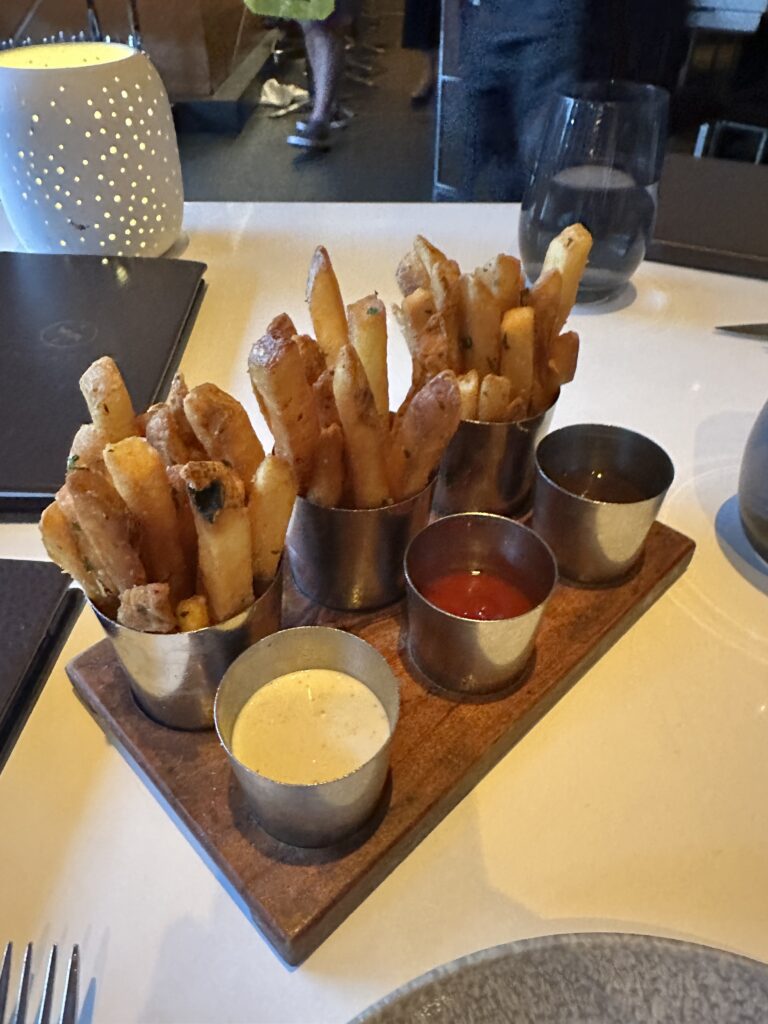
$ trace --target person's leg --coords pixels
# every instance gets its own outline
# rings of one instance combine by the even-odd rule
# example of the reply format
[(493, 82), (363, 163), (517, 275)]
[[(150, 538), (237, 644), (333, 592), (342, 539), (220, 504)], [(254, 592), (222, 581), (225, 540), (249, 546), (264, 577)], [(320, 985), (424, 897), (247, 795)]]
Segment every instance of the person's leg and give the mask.
[(465, 14), (465, 47), (462, 57), (467, 93), (467, 127), (472, 137), (469, 184), (470, 198), (513, 201), (521, 198), (537, 153), (541, 131), (552, 97), (579, 74), (585, 34), (587, 0), (537, 0), (536, 4), (521, 9), (514, 22), (509, 19), (504, 4), (499, 1), (468, 8)]
[(288, 137), (289, 144), (308, 148), (325, 149), (329, 148), (329, 130), (332, 120), (338, 116), (339, 106), (338, 100), (344, 65), (344, 37), (356, 9), (356, 0), (337, 0), (336, 11), (323, 21), (302, 22), (308, 60), (314, 86), (312, 111), (308, 120), (297, 123), (296, 132)]
[(421, 72), (415, 88), (411, 95), (411, 101), (415, 104), (425, 103), (432, 95), (436, 82), (438, 54), (437, 49), (419, 51), (422, 62)]
[(338, 26), (327, 22), (311, 22), (303, 24), (309, 60), (311, 64), (314, 82), (314, 104), (310, 122), (328, 125), (336, 106), (343, 67), (344, 46), (343, 35)]
[(440, 34), (441, 0), (406, 0), (404, 14), (401, 44), (403, 48), (418, 51), (421, 59), (421, 70), (417, 84), (410, 98), (414, 104), (426, 102), (431, 96), (436, 82), (437, 65)]

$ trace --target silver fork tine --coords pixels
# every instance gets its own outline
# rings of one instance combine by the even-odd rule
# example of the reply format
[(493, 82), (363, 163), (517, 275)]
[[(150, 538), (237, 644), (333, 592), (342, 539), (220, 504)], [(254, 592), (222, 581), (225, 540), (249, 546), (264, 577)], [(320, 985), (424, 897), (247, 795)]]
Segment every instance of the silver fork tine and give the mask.
[(6, 946), (0, 971), (0, 1024), (3, 1022), (10, 980), (10, 974), (13, 946), (12, 942), (8, 942)]
[(79, 946), (75, 943), (70, 960), (65, 992), (60, 1019), (60, 1024), (76, 1024), (79, 971)]
[(15, 1018), (14, 1019), (14, 1024), (24, 1024), (26, 1016), (33, 945), (29, 943), (26, 948), (22, 966), (21, 977), (18, 992)]
[(42, 1001), (37, 1019), (37, 1024), (49, 1024), (53, 1000), (53, 993), (57, 954), (57, 946), (54, 944), (51, 949), (44, 985)]

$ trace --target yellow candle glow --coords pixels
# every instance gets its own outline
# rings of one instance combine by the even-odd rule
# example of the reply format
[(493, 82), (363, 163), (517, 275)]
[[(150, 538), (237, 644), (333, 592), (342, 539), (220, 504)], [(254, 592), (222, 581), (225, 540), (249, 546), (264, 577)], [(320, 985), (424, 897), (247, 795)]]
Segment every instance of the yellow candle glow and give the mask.
[(125, 44), (95, 42), (65, 42), (17, 47), (0, 52), (0, 68), (4, 67), (28, 70), (68, 69), (108, 64), (129, 58), (135, 51)]

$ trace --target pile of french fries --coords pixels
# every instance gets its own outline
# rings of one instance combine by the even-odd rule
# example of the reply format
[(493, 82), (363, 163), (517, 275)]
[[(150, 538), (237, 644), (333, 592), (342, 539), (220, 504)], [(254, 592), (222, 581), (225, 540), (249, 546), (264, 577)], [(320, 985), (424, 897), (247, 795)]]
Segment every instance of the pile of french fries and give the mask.
[(539, 279), (526, 290), (519, 260), (503, 253), (469, 275), (421, 235), (416, 237), (412, 248), (398, 266), (396, 276), (403, 297), (401, 305), (394, 310), (410, 350), (414, 364), (413, 385), (419, 387), (436, 374), (449, 368), (457, 375), (461, 398), (461, 419), (491, 422), (515, 421), (539, 414), (553, 403), (561, 386), (574, 377), (579, 347), (578, 334), (562, 331), (572, 308), (592, 244), (591, 234), (579, 223), (567, 228), (550, 243)]
[(210, 382), (188, 390), (181, 374), (174, 378), (167, 401), (136, 415), (120, 371), (112, 359), (104, 356), (89, 367), (79, 383), (93, 421), (77, 430), (69, 456), (65, 483), (43, 514), (40, 523), (43, 541), (52, 560), (79, 582), (89, 599), (103, 612), (126, 627), (153, 633), (187, 632), (225, 621), (249, 607), (275, 576), (298, 487), (291, 466), (278, 456), (266, 455), (242, 405)]
[(459, 388), (453, 369), (446, 367), (413, 387), (395, 415), (389, 412), (386, 308), (375, 293), (365, 297), (345, 308), (336, 276), (326, 249), (316, 248), (308, 275), (307, 298), (315, 338), (298, 334), (292, 320), (284, 313), (273, 320), (264, 336), (253, 345), (248, 362), (252, 385), (261, 409), (275, 439), (275, 453), (293, 469), (300, 494), (320, 506), (362, 509), (378, 508), (414, 496), (427, 485), (459, 423), (461, 402)]

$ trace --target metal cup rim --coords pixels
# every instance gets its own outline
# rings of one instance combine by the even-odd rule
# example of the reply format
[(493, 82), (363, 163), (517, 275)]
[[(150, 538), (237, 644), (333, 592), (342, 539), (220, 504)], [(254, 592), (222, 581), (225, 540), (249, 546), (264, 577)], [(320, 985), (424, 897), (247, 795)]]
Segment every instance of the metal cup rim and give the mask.
[[(396, 711), (394, 725), (390, 724), (387, 740), (374, 752), (369, 759), (348, 773), (323, 782), (307, 783), (283, 782), (262, 774), (246, 765), (235, 755), (230, 746), (225, 741), (219, 727), (219, 701), (222, 688), (228, 673), (240, 660), (251, 654), (263, 643), (272, 637), (265, 637), (241, 653), (226, 670), (216, 690), (213, 712), (214, 726), (219, 741), (228, 756), (250, 776), (267, 782), (274, 786), (294, 789), (318, 790), (323, 787), (335, 785), (348, 779), (360, 772), (389, 748), (399, 720), (401, 705), (399, 684), (395, 675), (384, 657), (374, 646), (355, 634), (330, 626), (300, 626), (279, 631), (285, 634), (320, 630), (342, 634), (353, 639), (357, 643), (371, 649), (384, 664), (395, 683), (396, 697)], [(358, 681), (369, 689), (363, 679)]]
[[(615, 424), (577, 423), (563, 426), (549, 433), (538, 443), (534, 454), (536, 469), (542, 478), (555, 490), (571, 499), (587, 506), (634, 507), (658, 500), (660, 496), (664, 495), (674, 481), (674, 465), (667, 451), (653, 439), (637, 431)], [(596, 499), (574, 493), (561, 485), (548, 474), (541, 464), (539, 450), (545, 441), (576, 427), (586, 429), (594, 428), (629, 435), (655, 449), (669, 465), (669, 481), (647, 497), (635, 501), (621, 502)]]
[(462, 418), (459, 424), (468, 423), (479, 426), (499, 428), (508, 428), (514, 426), (521, 426), (532, 422), (546, 415), (556, 404), (561, 394), (561, 390), (559, 387), (553, 399), (550, 404), (533, 415), (528, 415), (522, 419), (505, 421), (486, 421), (478, 419), (468, 419)]
[(430, 476), (425, 487), (408, 497), (392, 503), (371, 508), (349, 508), (341, 506), (331, 506), (321, 505), (304, 496), (298, 495), (296, 500), (304, 503), (314, 509), (330, 512), (340, 512), (348, 514), (362, 515), (386, 512), (396, 511), (413, 502), (427, 492), (437, 479), (437, 471)]
[[(556, 559), (549, 545), (531, 528), (517, 521), (496, 513), (492, 513), (476, 511), (460, 513), (444, 516), (423, 528), (412, 540), (408, 546), (404, 560), (404, 573), (406, 584), (425, 604), (450, 620), (467, 623), (504, 623), (521, 621), (539, 611), (550, 599), (558, 583), (559, 573)], [(543, 547), (551, 560), (553, 568), (553, 581), (545, 596), (526, 612), (520, 615), (498, 619), (474, 619), (453, 614), (429, 601), (413, 581), (409, 572), (408, 561), (412, 545), (430, 528), (446, 521), (471, 518), (502, 521), (507, 527), (526, 533)]]
[(192, 636), (199, 635), (215, 630), (228, 630), (236, 628), (245, 622), (254, 609), (268, 596), (277, 581), (281, 578), (283, 565), (283, 557), (282, 555), (277, 571), (259, 596), (248, 606), (240, 612), (226, 620), (193, 630), (175, 632), (166, 634), (148, 632), (124, 625), (100, 610), (91, 599), (86, 597), (87, 602), (99, 619), (108, 622), (116, 627), (129, 633), (143, 636), (166, 637)]

